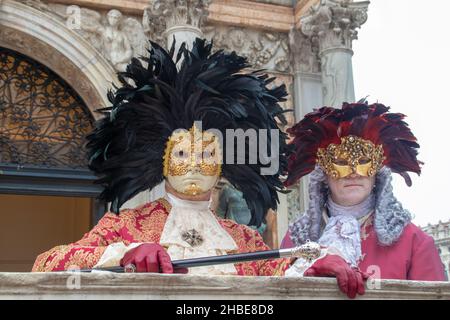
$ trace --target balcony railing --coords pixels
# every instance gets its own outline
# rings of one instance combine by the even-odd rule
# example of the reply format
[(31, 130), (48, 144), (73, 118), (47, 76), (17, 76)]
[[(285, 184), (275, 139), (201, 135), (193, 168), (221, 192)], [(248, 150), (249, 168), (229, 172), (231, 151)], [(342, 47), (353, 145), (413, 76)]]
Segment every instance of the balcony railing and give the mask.
[[(62, 272), (63, 273), (0, 273), (0, 299), (203, 299), (324, 299), (348, 299), (338, 289), (335, 278), (295, 278), (271, 277), (208, 276), (169, 275), (151, 274), (124, 274), (104, 273), (86, 274)], [(364, 296), (359, 296), (358, 299), (443, 299), (450, 300), (450, 282), (430, 282), (387, 280), (382, 280), (378, 283), (368, 283), (369, 287)]]

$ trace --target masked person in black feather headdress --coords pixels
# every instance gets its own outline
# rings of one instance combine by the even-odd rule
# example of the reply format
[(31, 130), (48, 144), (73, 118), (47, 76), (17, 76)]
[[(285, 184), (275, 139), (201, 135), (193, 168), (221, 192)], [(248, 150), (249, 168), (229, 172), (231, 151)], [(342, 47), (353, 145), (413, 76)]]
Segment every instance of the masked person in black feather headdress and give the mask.
[[(250, 67), (245, 58), (233, 53), (211, 52), (212, 45), (201, 39), (196, 39), (190, 52), (183, 44), (174, 60), (174, 46), (169, 53), (153, 42), (149, 57), (144, 59), (148, 66), (144, 67), (139, 59), (133, 59), (125, 72), (119, 74), (122, 86), (108, 96), (113, 106), (103, 110), (109, 113), (98, 122), (95, 130), (88, 138), (90, 168), (100, 177), (99, 181), (105, 188), (101, 198), (111, 203), (111, 212), (106, 214), (95, 227), (78, 242), (65, 246), (59, 246), (38, 256), (33, 271), (64, 270), (73, 265), (84, 268), (134, 264), (139, 272), (173, 272), (171, 260), (269, 249), (256, 231), (232, 221), (218, 218), (209, 208), (211, 191), (221, 175), (242, 193), (251, 212), (251, 225), (260, 226), (268, 209), (276, 209), (278, 200), (277, 192), (284, 189), (279, 177), (286, 171), (288, 150), (285, 134), (279, 130), (277, 122), (286, 123), (279, 102), (285, 101), (286, 91), (284, 86), (269, 88), (272, 79), (258, 72), (246, 73), (244, 69)], [(193, 268), (188, 271), (203, 274), (273, 275), (288, 267), (285, 259)], [(140, 192), (154, 188), (164, 180), (166, 190), (165, 197), (132, 210), (120, 210), (121, 205)], [(230, 132), (240, 133), (254, 131), (256, 140), (244, 139), (245, 149), (230, 145)], [(271, 155), (254, 158), (269, 150)]]

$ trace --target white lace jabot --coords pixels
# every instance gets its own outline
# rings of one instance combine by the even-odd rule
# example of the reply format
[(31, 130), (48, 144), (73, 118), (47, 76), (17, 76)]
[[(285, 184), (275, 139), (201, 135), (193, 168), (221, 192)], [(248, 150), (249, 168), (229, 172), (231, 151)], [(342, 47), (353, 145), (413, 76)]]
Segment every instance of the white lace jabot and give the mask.
[(328, 196), (327, 207), (330, 217), (322, 234), (318, 242), (322, 245), (327, 246), (331, 246), (340, 251), (343, 256), (352, 266), (356, 267), (362, 255), (361, 250), (360, 227), (358, 220), (362, 219), (373, 212), (375, 207), (375, 196), (371, 193), (362, 203), (352, 206), (343, 206), (336, 203), (332, 200), (331, 196)]
[(318, 260), (324, 257), (328, 254), (337, 254), (347, 261), (353, 267), (357, 267), (362, 255), (361, 249), (360, 228), (358, 220), (362, 220), (373, 212), (375, 207), (375, 196), (372, 194), (361, 203), (353, 206), (343, 206), (336, 203), (332, 200), (331, 196), (328, 197), (327, 206), (330, 217), (324, 214), (326, 225), (318, 242), (324, 247), (319, 258), (312, 261), (307, 261), (302, 258), (297, 259), (293, 265), (284, 274), (288, 277), (294, 277), (303, 276), (304, 272)]
[[(167, 250), (172, 260), (195, 258), (209, 256), (224, 255), (228, 252), (237, 249), (237, 245), (233, 239), (228, 233), (220, 224), (214, 214), (210, 209), (210, 201), (191, 201), (180, 199), (167, 192), (166, 198), (171, 205), (171, 209), (163, 230), (160, 240), (161, 245), (167, 247)], [(189, 274), (236, 274), (236, 270), (233, 264), (221, 265), (190, 268)]]

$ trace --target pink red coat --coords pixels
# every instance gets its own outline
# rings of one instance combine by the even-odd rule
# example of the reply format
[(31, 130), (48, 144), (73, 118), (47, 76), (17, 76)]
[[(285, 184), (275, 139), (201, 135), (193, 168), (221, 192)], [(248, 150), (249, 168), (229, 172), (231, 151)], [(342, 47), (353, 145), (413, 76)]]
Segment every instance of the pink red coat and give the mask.
[[(416, 280), (429, 281), (446, 281), (444, 269), (438, 252), (432, 237), (428, 235), (412, 223), (407, 224), (399, 238), (395, 243), (389, 246), (383, 246), (378, 243), (376, 234), (373, 226), (372, 219), (368, 219), (367, 223), (361, 226), (361, 238), (362, 260), (358, 266), (362, 271), (371, 273), (375, 271), (378, 276), (382, 279)], [(294, 247), (294, 244), (288, 231), (281, 245), (282, 248)]]

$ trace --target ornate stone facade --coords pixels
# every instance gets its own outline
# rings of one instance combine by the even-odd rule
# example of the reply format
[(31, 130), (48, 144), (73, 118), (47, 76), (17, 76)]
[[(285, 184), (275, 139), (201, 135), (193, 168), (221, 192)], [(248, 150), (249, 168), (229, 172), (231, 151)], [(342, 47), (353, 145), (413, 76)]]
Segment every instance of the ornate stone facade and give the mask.
[[(0, 4), (0, 46), (15, 50), (38, 61), (60, 75), (79, 95), (95, 118), (100, 116), (95, 110), (108, 104), (106, 92), (117, 80), (115, 71), (123, 71), (132, 57), (144, 54), (149, 47), (149, 38), (165, 47), (170, 46), (175, 36), (178, 47), (182, 41), (190, 42), (197, 36), (213, 39), (216, 48), (234, 50), (248, 58), (250, 63), (277, 77), (276, 84), (285, 83), (290, 96), (284, 107), (295, 111), (287, 114), (289, 127), (314, 108), (323, 104), (334, 105), (354, 99), (351, 63), (351, 44), (357, 35), (356, 29), (366, 21), (368, 2), (355, 2), (347, 0), (310, 0), (292, 1), (266, 0), (262, 1), (230, 0), (146, 0), (126, 1), (112, 0), (108, 2), (93, 0), (2, 0)], [(306, 179), (289, 196), (281, 195), (281, 204), (278, 214), (279, 238), (285, 233), (289, 216), (303, 210), (307, 204)], [(152, 197), (146, 193), (135, 198), (126, 206), (133, 206)]]
[(182, 42), (192, 43), (196, 37), (202, 37), (202, 33), (201, 29), (208, 15), (208, 6), (212, 0), (152, 0), (150, 5), (144, 9), (144, 22), (151, 38), (157, 38), (161, 44), (171, 48), (172, 41), (176, 40), (176, 50)]
[(310, 38), (304, 35), (300, 30), (296, 29), (292, 29), (289, 33), (289, 41), (290, 53), (292, 65), (293, 72), (316, 73), (320, 73), (320, 60), (318, 54), (318, 47), (316, 43)]
[(440, 254), (441, 259), (444, 265), (446, 271), (447, 279), (450, 279), (450, 221), (444, 222), (439, 221), (439, 223), (433, 225), (429, 224), (421, 229), (434, 238), (437, 247)]
[(148, 19), (148, 24), (155, 27), (154, 32), (164, 33), (168, 29), (179, 26), (191, 26), (200, 29), (208, 15), (207, 7), (211, 2), (211, 0), (153, 0), (149, 2), (152, 4), (144, 9), (144, 13)]
[(217, 26), (210, 25), (204, 28), (204, 33), (206, 37), (213, 40), (217, 48), (223, 49), (229, 51), (235, 51), (247, 57), (252, 65), (257, 69), (263, 68), (268, 70), (272, 70), (277, 72), (286, 73), (290, 72), (290, 64), (288, 35), (284, 33), (274, 32), (264, 32), (254, 29), (246, 29), (239, 27)]
[(46, 11), (40, 11), (36, 9), (37, 4), (44, 5), (41, 1), (28, 1), (32, 6), (26, 5), (18, 1), (6, 0), (0, 3), (0, 46), (14, 50), (30, 57), (48, 67), (64, 79), (82, 98), (91, 112), (94, 118), (98, 118), (99, 114), (95, 112), (96, 108), (107, 106), (107, 91), (116, 80), (116, 76), (112, 65), (91, 45), (75, 32), (67, 27), (62, 17), (53, 10), (49, 5), (45, 5)]
[(354, 101), (355, 99), (351, 58), (353, 53), (352, 48), (352, 41), (357, 39), (357, 28), (360, 28), (367, 20), (368, 1), (360, 2), (355, 2), (348, 0), (320, 0), (320, 2), (311, 8), (307, 14), (301, 18), (301, 32), (318, 45), (321, 62), (323, 97), (323, 101), (325, 105), (332, 106), (340, 106), (343, 102)]
[[(67, 16), (65, 24), (81, 35), (87, 40), (111, 63), (116, 71), (125, 71), (126, 65), (130, 62), (132, 57), (140, 56), (145, 54), (148, 47), (148, 40), (141, 21), (137, 20), (136, 18), (124, 16), (120, 10), (112, 9), (106, 12), (101, 12), (73, 5), (64, 8)], [(61, 6), (54, 9), (62, 10)]]
[(348, 0), (320, 0), (320, 2), (313, 6), (305, 16), (301, 18), (301, 29), (304, 34), (318, 42), (321, 53), (335, 48), (351, 50), (353, 40), (357, 39), (357, 28), (360, 28), (367, 20), (368, 1), (360, 2), (355, 2)]

